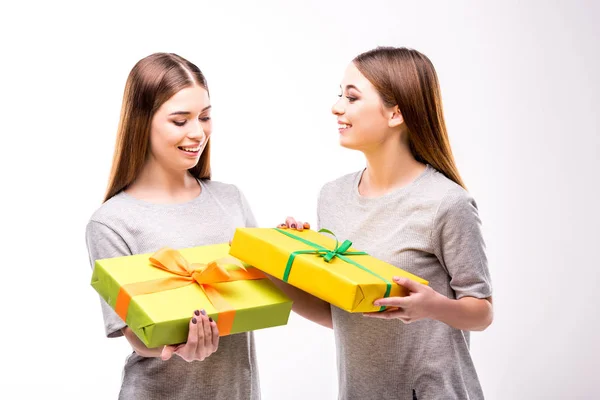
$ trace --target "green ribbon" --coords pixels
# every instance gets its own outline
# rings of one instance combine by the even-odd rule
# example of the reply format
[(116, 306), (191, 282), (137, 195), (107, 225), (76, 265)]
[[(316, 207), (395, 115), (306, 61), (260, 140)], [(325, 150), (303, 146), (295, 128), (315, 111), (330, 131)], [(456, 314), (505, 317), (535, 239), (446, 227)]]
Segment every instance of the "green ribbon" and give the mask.
[[(386, 283), (386, 291), (383, 297), (388, 297), (391, 291), (392, 283), (387, 279), (349, 258), (346, 256), (369, 255), (365, 252), (359, 251), (348, 251), (352, 244), (350, 240), (345, 240), (340, 247), (336, 234), (326, 229), (321, 229), (317, 232), (322, 232), (330, 234), (335, 238), (336, 242), (335, 248), (331, 250), (318, 244), (307, 240), (282, 229), (275, 228), (275, 230), (289, 237), (299, 241), (316, 249), (314, 250), (300, 250), (292, 252), (289, 257), (286, 266), (283, 277), (283, 281), (287, 283), (295, 259), (297, 255), (306, 254), (314, 254), (320, 257), (323, 257), (324, 261), (328, 263), (336, 257), (380, 279)], [(384, 311), (386, 307), (382, 306), (379, 311)]]

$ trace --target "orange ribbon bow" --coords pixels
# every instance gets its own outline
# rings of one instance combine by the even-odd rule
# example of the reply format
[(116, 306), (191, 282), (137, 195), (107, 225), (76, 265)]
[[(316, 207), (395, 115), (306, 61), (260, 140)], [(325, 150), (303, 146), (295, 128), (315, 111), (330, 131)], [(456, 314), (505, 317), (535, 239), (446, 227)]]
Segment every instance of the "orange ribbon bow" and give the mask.
[[(173, 274), (174, 276), (142, 282), (133, 283), (121, 286), (116, 302), (115, 311), (126, 322), (130, 301), (133, 296), (153, 293), (180, 288), (192, 284), (198, 284), (218, 313), (216, 320), (220, 336), (224, 336), (230, 334), (235, 316), (235, 310), (219, 293), (211, 284), (243, 280), (263, 279), (267, 277), (260, 271), (254, 268), (247, 269), (235, 259), (227, 257), (204, 264), (191, 264), (176, 250), (168, 248), (163, 248), (152, 255), (149, 259), (151, 265)], [(240, 269), (228, 270), (223, 267), (228, 264), (238, 265)]]

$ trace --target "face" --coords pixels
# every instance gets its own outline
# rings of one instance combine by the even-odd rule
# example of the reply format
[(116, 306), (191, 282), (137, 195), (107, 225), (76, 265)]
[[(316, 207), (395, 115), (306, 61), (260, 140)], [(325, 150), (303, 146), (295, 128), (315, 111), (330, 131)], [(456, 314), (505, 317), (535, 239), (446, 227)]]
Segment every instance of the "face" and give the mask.
[(342, 81), (340, 99), (332, 106), (332, 113), (337, 116), (340, 136), (340, 144), (345, 147), (358, 150), (371, 150), (383, 144), (397, 133), (398, 127), (402, 122), (397, 120), (402, 117), (396, 107), (390, 108), (384, 105), (377, 91), (370, 81), (364, 77), (354, 64), (350, 63), (346, 70)]
[(210, 100), (207, 92), (204, 88), (197, 86), (181, 89), (159, 108), (152, 119), (150, 137), (151, 156), (154, 160), (167, 169), (185, 171), (196, 166), (211, 134), (212, 128), (210, 113)]

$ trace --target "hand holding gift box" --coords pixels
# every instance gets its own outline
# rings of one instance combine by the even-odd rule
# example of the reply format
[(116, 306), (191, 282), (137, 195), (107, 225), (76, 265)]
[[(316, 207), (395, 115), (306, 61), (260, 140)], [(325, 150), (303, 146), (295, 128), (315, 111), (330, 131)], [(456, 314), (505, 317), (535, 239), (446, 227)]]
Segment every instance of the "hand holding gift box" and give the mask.
[(221, 336), (286, 324), (291, 310), (291, 301), (255, 267), (245, 266), (227, 254), (229, 248), (228, 244), (210, 245), (179, 250), (163, 249), (155, 253), (96, 260), (91, 284), (148, 348), (185, 342), (188, 336), (189, 320), (194, 310), (205, 309), (208, 316), (215, 320)]
[[(351, 247), (352, 243), (347, 240), (340, 244), (337, 240), (311, 230), (298, 231), (278, 228), (237, 228), (231, 244), (230, 255), (253, 265), (265, 272), (340, 308), (350, 312), (367, 312), (382, 311), (386, 308), (373, 305), (374, 300), (386, 297), (408, 295), (406, 288), (393, 283), (392, 276), (401, 276), (423, 284), (429, 284), (426, 280)], [(326, 230), (320, 230), (326, 233), (333, 234)]]

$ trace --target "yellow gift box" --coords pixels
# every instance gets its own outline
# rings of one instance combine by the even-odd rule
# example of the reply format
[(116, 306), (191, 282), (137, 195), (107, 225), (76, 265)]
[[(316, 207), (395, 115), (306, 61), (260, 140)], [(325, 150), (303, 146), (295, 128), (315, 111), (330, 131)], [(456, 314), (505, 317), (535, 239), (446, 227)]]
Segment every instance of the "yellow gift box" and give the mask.
[[(402, 276), (423, 284), (428, 284), (428, 281), (358, 250), (351, 248), (351, 242), (347, 240), (340, 244), (337, 240), (311, 230), (300, 231), (275, 228), (237, 228), (230, 249), (231, 255), (258, 268), (267, 273), (334, 305), (349, 312), (369, 312), (382, 311), (386, 308), (376, 306), (372, 303), (379, 298), (408, 295), (407, 289), (392, 282), (393, 276)], [(334, 235), (326, 230), (320, 230), (327, 233)]]
[(144, 254), (96, 260), (91, 284), (142, 341), (150, 348), (164, 345), (182, 343), (187, 340), (189, 322), (195, 310), (204, 309), (216, 322), (221, 336), (286, 324), (292, 307), (292, 301), (282, 292), (260, 271), (228, 255), (229, 244), (220, 244), (176, 250), (164, 249), (152, 254)]

